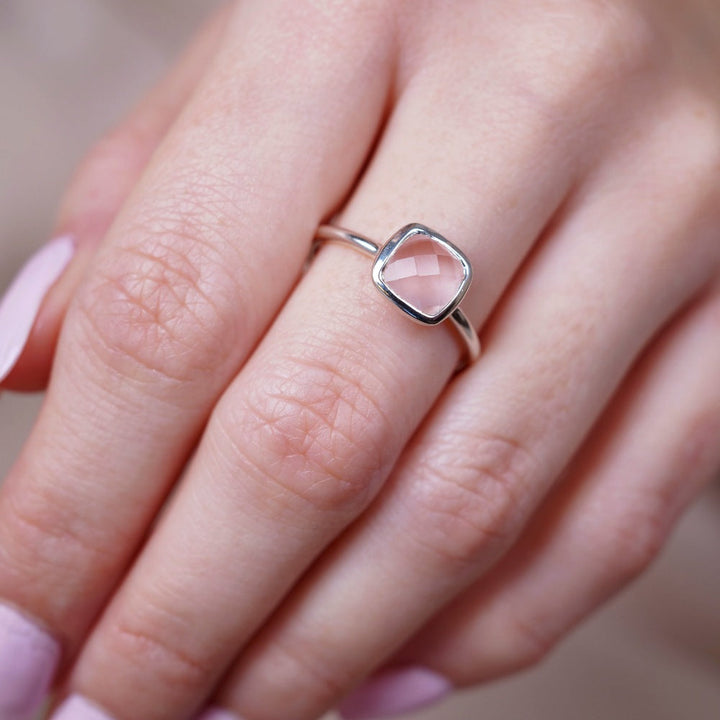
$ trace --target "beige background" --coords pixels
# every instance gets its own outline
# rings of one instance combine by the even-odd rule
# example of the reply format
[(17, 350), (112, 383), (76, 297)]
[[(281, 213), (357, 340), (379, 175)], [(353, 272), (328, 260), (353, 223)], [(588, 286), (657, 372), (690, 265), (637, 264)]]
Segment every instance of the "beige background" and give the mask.
[[(71, 170), (86, 148), (162, 70), (211, 3), (173, 0), (1, 0), (0, 13), (0, 288), (5, 286), (23, 259), (49, 236), (54, 207)], [(680, 525), (664, 555), (643, 578), (570, 637), (541, 666), (523, 675), (466, 693), (417, 718), (482, 718), (486, 720), (593, 720), (603, 718), (619, 720), (719, 720), (720, 711), (720, 491), (716, 486), (693, 506)], [(0, 399), (0, 474), (6, 472), (31, 424), (41, 398), (4, 395)]]

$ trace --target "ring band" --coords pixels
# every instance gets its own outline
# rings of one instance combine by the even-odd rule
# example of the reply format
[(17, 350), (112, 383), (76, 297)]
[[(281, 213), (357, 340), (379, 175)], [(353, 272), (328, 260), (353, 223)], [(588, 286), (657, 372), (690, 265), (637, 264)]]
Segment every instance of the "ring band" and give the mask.
[(352, 231), (330, 224), (321, 225), (317, 230), (308, 259), (308, 264), (324, 241), (341, 242), (374, 258), (372, 269), (372, 279), (378, 290), (415, 321), (425, 325), (436, 325), (449, 319), (456, 328), (466, 347), (466, 352), (457, 368), (457, 372), (476, 360), (480, 354), (480, 342), (477, 332), (459, 306), (471, 283), (472, 271), (468, 258), (454, 245), (438, 233), (419, 223), (413, 223), (405, 226), (392, 235), (382, 247), (372, 240)]

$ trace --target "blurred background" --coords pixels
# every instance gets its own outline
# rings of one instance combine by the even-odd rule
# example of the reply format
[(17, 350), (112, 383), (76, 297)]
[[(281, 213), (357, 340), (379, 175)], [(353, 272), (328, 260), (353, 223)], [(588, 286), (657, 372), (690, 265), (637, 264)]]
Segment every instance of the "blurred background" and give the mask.
[[(0, 289), (5, 288), (24, 259), (50, 237), (54, 210), (67, 179), (84, 152), (164, 70), (199, 22), (217, 1), (203, 0), (0, 0)], [(664, 554), (640, 580), (573, 634), (541, 666), (515, 677), (460, 694), (436, 709), (415, 715), (416, 720), (517, 720), (528, 718), (535, 720), (720, 720), (720, 485), (716, 484), (685, 514)], [(31, 425), (42, 398), (0, 395), (0, 477), (6, 473)]]

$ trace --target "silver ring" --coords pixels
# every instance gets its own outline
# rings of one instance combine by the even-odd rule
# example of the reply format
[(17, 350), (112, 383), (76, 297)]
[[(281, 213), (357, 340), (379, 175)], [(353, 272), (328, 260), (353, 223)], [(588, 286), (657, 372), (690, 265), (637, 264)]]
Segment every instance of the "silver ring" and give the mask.
[(461, 370), (480, 356), (480, 342), (477, 332), (459, 306), (472, 281), (472, 269), (469, 261), (462, 251), (438, 233), (419, 223), (412, 223), (403, 227), (391, 236), (384, 245), (380, 246), (372, 240), (359, 234), (331, 224), (321, 225), (317, 230), (306, 264), (306, 268), (323, 242), (329, 241), (347, 244), (373, 258), (372, 279), (376, 288), (415, 321), (425, 325), (436, 325), (449, 319), (458, 331), (466, 347), (466, 352), (455, 371)]

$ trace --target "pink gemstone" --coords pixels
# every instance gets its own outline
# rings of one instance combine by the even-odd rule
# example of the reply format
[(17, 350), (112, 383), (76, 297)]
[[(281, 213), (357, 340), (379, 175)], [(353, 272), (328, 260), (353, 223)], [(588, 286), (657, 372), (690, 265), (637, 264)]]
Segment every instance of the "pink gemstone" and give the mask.
[(456, 298), (464, 279), (463, 265), (442, 244), (425, 234), (416, 234), (400, 244), (382, 271), (382, 278), (386, 285), (395, 295), (406, 303), (427, 316), (436, 316)]

